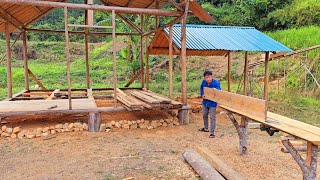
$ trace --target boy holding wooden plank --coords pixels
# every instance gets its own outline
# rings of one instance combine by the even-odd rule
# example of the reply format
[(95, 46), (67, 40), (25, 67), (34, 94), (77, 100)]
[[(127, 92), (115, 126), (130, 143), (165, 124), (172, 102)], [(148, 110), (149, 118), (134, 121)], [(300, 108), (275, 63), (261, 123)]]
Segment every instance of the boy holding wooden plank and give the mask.
[(202, 104), (202, 110), (203, 114), (204, 128), (199, 129), (199, 131), (205, 132), (209, 132), (208, 127), (208, 116), (210, 113), (210, 138), (214, 138), (215, 136), (214, 132), (216, 127), (216, 112), (217, 102), (212, 101), (205, 99), (204, 92), (204, 87), (213, 88), (218, 89), (216, 90), (221, 90), (220, 86), (220, 82), (214, 79), (213, 80), (212, 72), (210, 71), (205, 71), (204, 74), (204, 79), (201, 84), (200, 89), (200, 95), (203, 99)]

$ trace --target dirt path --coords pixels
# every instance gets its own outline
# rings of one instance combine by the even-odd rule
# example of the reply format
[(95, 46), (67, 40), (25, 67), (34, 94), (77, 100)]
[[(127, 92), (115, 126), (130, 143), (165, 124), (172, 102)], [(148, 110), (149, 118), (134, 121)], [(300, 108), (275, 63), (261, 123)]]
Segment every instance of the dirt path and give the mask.
[[(208, 138), (208, 134), (199, 132), (198, 129), (202, 124), (201, 113), (191, 114), (191, 123), (189, 126), (169, 127), (163, 127), (152, 130), (142, 129), (132, 129), (128, 130), (120, 129), (115, 129), (107, 133), (74, 132), (70, 133), (57, 134), (56, 138), (45, 140), (40, 138), (36, 139), (11, 140), (0, 138), (0, 157), (2, 161), (0, 165), (0, 175), (6, 179), (121, 179), (131, 177), (138, 179), (200, 179), (189, 166), (182, 160), (181, 155), (184, 149), (188, 147), (207, 146), (213, 152), (218, 155), (237, 171), (241, 174), (249, 179), (302, 179), (301, 172), (298, 166), (290, 155), (282, 153), (279, 149), (283, 146), (279, 143), (279, 135), (269, 137), (266, 133), (259, 130), (249, 130), (249, 154), (240, 158), (238, 154), (238, 136), (231, 122), (227, 119), (226, 115), (220, 114), (217, 115), (218, 126), (215, 139)], [(144, 114), (146, 120), (151, 114)], [(144, 116), (135, 114), (136, 115), (130, 117), (140, 117)], [(318, 165), (318, 177), (319, 179), (320, 169)], [(129, 118), (129, 115), (123, 116)]]

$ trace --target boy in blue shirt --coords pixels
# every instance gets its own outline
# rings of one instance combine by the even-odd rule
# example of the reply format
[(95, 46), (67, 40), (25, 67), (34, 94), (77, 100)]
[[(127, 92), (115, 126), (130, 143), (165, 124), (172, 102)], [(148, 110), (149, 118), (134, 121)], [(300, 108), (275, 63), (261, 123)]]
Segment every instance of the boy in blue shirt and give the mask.
[(213, 79), (211, 71), (205, 71), (204, 74), (204, 79), (201, 84), (200, 89), (200, 94), (203, 99), (202, 104), (203, 119), (204, 123), (204, 128), (199, 129), (199, 131), (205, 132), (209, 132), (208, 127), (208, 116), (210, 113), (210, 138), (214, 138), (215, 137), (214, 130), (215, 132), (216, 122), (216, 112), (217, 102), (212, 101), (205, 99), (204, 92), (204, 87), (213, 88), (220, 90), (221, 90), (220, 86), (220, 82), (214, 79)]

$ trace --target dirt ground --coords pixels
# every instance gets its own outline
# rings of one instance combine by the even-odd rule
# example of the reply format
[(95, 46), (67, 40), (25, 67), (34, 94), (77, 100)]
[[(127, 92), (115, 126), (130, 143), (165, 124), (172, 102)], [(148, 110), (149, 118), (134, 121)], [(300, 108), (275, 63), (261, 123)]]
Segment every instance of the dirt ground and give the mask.
[[(137, 179), (200, 179), (192, 169), (181, 157), (182, 152), (189, 147), (205, 146), (222, 159), (231, 167), (248, 179), (302, 179), (301, 171), (291, 155), (280, 151), (282, 146), (279, 141), (281, 133), (271, 137), (258, 129), (249, 129), (249, 153), (244, 156), (239, 156), (238, 143), (238, 136), (233, 125), (226, 115), (217, 111), (217, 123), (216, 138), (210, 139), (208, 133), (199, 132), (198, 128), (202, 126), (202, 116), (200, 112), (190, 114), (191, 124), (186, 126), (164, 127), (150, 130), (144, 129), (114, 129), (109, 132), (94, 133), (86, 132), (73, 132), (56, 134), (55, 138), (45, 140), (41, 138), (31, 139), (0, 139), (0, 173), (2, 178), (7, 179), (123, 179), (133, 177)], [(46, 126), (60, 122), (86, 121), (86, 115), (78, 115), (76, 116), (63, 116), (49, 117), (39, 116), (35, 121), (32, 117), (21, 119), (21, 117), (6, 119), (9, 123), (17, 124), (24, 128)], [(154, 112), (133, 113), (127, 112), (108, 114), (102, 116), (103, 120), (117, 120), (152, 119), (163, 118), (167, 113), (154, 111)], [(320, 178), (320, 169), (318, 165), (318, 178)]]

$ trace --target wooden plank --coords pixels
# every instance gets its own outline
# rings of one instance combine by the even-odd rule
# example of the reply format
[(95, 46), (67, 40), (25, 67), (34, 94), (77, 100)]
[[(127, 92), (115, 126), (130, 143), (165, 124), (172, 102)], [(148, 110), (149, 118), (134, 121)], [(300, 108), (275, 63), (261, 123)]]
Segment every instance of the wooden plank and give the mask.
[[(44, 111), (56, 106), (57, 107), (52, 109), (55, 110), (67, 110), (68, 108), (68, 100), (66, 99), (58, 99), (56, 100), (49, 101), (45, 100), (36, 100), (16, 101), (1, 101), (0, 104), (0, 113), (18, 112), (39, 111)], [(92, 109), (96, 108), (95, 102), (94, 100), (84, 99), (73, 99), (74, 105), (74, 109)]]
[(204, 88), (204, 92), (205, 98), (206, 99), (213, 101), (218, 102), (220, 106), (231, 111), (250, 118), (255, 120), (264, 121), (266, 120), (266, 114), (267, 110), (266, 101), (264, 100), (259, 99), (234, 93), (228, 92), (222, 90), (218, 90), (209, 88)]
[(158, 95), (156, 94), (151, 91), (140, 91), (140, 93), (142, 93), (152, 97), (155, 98), (161, 102), (159, 103), (169, 103), (167, 104), (171, 103), (172, 100)]
[(39, 88), (40, 86), (42, 90), (47, 90), (47, 89), (39, 80), (33, 73), (30, 69), (28, 69), (28, 73), (30, 77), (31, 77), (33, 81), (37, 83), (39, 86)]
[(216, 155), (211, 152), (208, 148), (204, 147), (198, 147), (197, 150), (201, 156), (205, 158), (215, 169), (227, 179), (230, 180), (244, 180), (245, 178), (237, 172), (231, 167), (223, 160), (221, 159)]
[(130, 91), (130, 94), (148, 103), (155, 104), (159, 104), (160, 106), (160, 101), (159, 101), (156, 99), (150, 96), (144, 94), (137, 91)]
[(59, 89), (55, 89), (46, 100), (52, 100), (54, 97), (55, 93), (57, 93), (61, 90)]
[(311, 124), (304, 123), (300, 121), (295, 120), (281, 115), (274, 113), (268, 111), (267, 114), (267, 118), (269, 119), (276, 120), (284, 124), (291, 125), (289, 126), (294, 126), (295, 128), (299, 128), (299, 129), (307, 131), (314, 134), (318, 136), (320, 136), (320, 128), (315, 126), (309, 125)]

